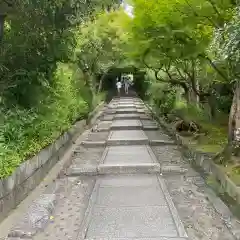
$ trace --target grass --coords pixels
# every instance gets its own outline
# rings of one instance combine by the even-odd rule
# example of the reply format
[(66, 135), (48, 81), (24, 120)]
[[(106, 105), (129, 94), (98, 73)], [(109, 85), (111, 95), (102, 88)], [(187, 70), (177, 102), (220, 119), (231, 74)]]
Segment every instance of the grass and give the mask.
[[(194, 139), (194, 136), (182, 136), (183, 142), (192, 148), (198, 151), (213, 154), (219, 153), (223, 148), (225, 145), (227, 141), (227, 128), (217, 123), (213, 124), (207, 123), (208, 124), (204, 123), (202, 125), (205, 130), (207, 131), (207, 135), (201, 135), (198, 139)], [(219, 165), (222, 169), (233, 182), (238, 186), (240, 186), (240, 163), (239, 165), (240, 160), (236, 158), (234, 160), (234, 164), (229, 162), (227, 165)]]
[(229, 164), (225, 166), (221, 166), (222, 169), (233, 182), (238, 186), (240, 186), (240, 164), (236, 164), (238, 163), (234, 164)]
[[(194, 139), (190, 139), (190, 144), (192, 141), (192, 148), (193, 146), (196, 150), (211, 153), (217, 153), (222, 150), (227, 141), (227, 128), (213, 123), (201, 123), (201, 127), (202, 126), (204, 131), (206, 131), (206, 134), (200, 135), (194, 142)], [(194, 137), (195, 136), (191, 137), (194, 138)]]
[(240, 221), (240, 206), (236, 201), (236, 200), (229, 196), (223, 189), (219, 183), (219, 182), (214, 179), (213, 176), (209, 175), (206, 179), (206, 182), (209, 187), (212, 188), (222, 200), (229, 208), (235, 217), (236, 216)]

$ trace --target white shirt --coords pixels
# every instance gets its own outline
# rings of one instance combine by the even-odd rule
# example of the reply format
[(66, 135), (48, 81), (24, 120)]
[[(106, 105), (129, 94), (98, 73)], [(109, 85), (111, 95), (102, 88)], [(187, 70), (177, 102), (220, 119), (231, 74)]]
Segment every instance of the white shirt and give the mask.
[(122, 87), (122, 83), (121, 82), (117, 82), (116, 86), (117, 84), (117, 88), (121, 88)]

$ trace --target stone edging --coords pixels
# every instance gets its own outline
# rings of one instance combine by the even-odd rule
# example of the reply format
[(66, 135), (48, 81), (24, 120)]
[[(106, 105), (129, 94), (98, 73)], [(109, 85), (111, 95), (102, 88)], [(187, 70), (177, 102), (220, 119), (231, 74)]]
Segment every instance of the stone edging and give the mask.
[(240, 187), (237, 187), (234, 182), (230, 179), (229, 178), (218, 165), (214, 163), (212, 159), (213, 155), (214, 154), (208, 153), (206, 153), (191, 149), (188, 145), (184, 144), (179, 134), (176, 133), (173, 128), (162, 119), (157, 116), (152, 109), (147, 103), (147, 107), (152, 111), (153, 116), (166, 131), (168, 134), (175, 138), (177, 143), (182, 146), (183, 152), (185, 157), (189, 160), (190, 159), (192, 163), (196, 166), (201, 168), (205, 173), (210, 174), (218, 181), (225, 192), (230, 196), (237, 201), (238, 204), (240, 204)]
[[(53, 166), (57, 163), (67, 149), (77, 138), (85, 129), (87, 125), (86, 120), (82, 120), (77, 122), (67, 131), (63, 134), (53, 143), (40, 151), (40, 152), (30, 159), (22, 163), (15, 171), (12, 175), (3, 179), (0, 179), (0, 222), (7, 216), (9, 212), (17, 206), (21, 201), (27, 197), (28, 193), (34, 189), (42, 180)], [(95, 115), (98, 113), (104, 104), (105, 103), (101, 102), (94, 111), (89, 114), (88, 120), (91, 126), (96, 119)]]

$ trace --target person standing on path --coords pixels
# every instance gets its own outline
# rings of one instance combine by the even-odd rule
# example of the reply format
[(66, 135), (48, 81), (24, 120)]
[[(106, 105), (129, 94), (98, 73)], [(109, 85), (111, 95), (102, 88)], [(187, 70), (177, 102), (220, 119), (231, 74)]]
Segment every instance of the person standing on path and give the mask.
[(118, 96), (120, 96), (120, 92), (121, 90), (122, 84), (120, 80), (119, 81), (117, 77), (117, 81), (116, 85), (118, 93)]
[(124, 82), (125, 89), (125, 93), (128, 94), (129, 85), (130, 85), (128, 77), (125, 77)]

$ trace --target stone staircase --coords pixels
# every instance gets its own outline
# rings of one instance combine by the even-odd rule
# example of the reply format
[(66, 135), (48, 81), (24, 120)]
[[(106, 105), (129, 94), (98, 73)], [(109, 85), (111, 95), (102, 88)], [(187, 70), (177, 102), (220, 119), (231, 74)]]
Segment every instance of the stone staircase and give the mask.
[[(84, 175), (91, 176), (97, 176), (97, 180), (92, 194), (86, 216), (79, 235), (77, 239), (116, 240), (184, 240), (188, 239), (187, 235), (175, 207), (169, 194), (162, 175), (172, 172), (177, 173), (183, 172), (178, 166), (162, 167), (152, 150), (151, 146), (174, 145), (175, 143), (167, 136), (159, 131), (158, 124), (151, 119), (151, 114), (140, 98), (128, 97), (113, 99), (105, 109), (99, 119), (95, 128), (93, 128), (87, 139), (81, 143), (74, 153), (72, 165), (67, 171), (67, 177)], [(77, 158), (83, 150), (87, 152), (95, 153), (92, 158), (87, 158), (85, 162)]]
[[(181, 153), (175, 144), (161, 129), (156, 122), (152, 120), (150, 112), (139, 98), (132, 96), (113, 99), (102, 112), (93, 128), (84, 132), (74, 143), (68, 155), (59, 162), (60, 174), (52, 182), (48, 180), (49, 185), (44, 181), (40, 184), (44, 191), (44, 195), (39, 195), (39, 190), (34, 191), (35, 201), (31, 205), (27, 204), (28, 208), (27, 212), (18, 219), (14, 219), (15, 225), (5, 239), (10, 240), (47, 240), (51, 239), (58, 240), (235, 240), (240, 239), (240, 224), (225, 205), (205, 183), (203, 178), (182, 157)], [(0, 224), (0, 234), (3, 229)], [(52, 178), (51, 172), (47, 177)]]

